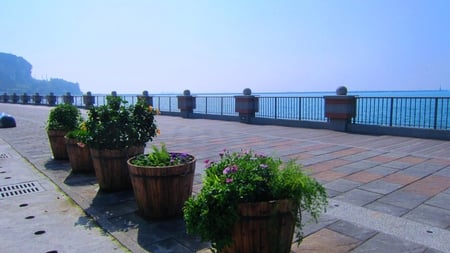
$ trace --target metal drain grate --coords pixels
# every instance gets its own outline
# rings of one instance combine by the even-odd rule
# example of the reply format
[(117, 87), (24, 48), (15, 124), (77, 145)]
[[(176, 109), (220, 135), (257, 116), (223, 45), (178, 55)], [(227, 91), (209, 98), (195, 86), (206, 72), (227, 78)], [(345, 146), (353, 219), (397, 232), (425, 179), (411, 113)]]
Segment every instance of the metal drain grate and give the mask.
[(9, 155), (6, 153), (0, 153), (0, 159), (4, 159), (9, 158)]
[(36, 181), (29, 181), (31, 182), (27, 182), (9, 185), (4, 186), (0, 186), (0, 199), (5, 198), (23, 195), (31, 193), (39, 192), (44, 191), (43, 187)]

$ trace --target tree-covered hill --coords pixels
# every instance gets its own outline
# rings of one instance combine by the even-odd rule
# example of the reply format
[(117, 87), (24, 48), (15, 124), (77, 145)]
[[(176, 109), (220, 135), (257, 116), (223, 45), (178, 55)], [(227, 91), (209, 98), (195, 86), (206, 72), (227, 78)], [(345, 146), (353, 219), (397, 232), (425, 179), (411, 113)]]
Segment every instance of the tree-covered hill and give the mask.
[(27, 93), (28, 94), (33, 94), (37, 92), (43, 95), (48, 94), (52, 92), (56, 95), (62, 95), (69, 92), (73, 95), (83, 95), (78, 85), (80, 84), (67, 81), (57, 78), (53, 78), (49, 80), (41, 80), (35, 79), (31, 76), (32, 70), (32, 65), (23, 58), (12, 54), (2, 53), (0, 51), (0, 94), (6, 93), (10, 94), (14, 93), (19, 94)]

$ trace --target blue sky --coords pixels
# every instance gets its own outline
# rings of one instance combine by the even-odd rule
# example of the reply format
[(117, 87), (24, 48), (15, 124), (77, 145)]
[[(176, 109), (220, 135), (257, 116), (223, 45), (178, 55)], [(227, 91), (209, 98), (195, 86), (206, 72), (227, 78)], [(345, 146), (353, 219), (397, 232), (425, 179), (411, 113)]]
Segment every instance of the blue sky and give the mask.
[(275, 0), (271, 1), (231, 0), (164, 0), (158, 1), (138, 0), (0, 0), (0, 51), (24, 57), (33, 65), (33, 76), (38, 79), (60, 78), (79, 83), (83, 92), (104, 93), (141, 93), (144, 89), (154, 94), (165, 92), (181, 93), (185, 89), (190, 89), (192, 93), (211, 92), (239, 92), (248, 87), (255, 92), (294, 91), (334, 91), (338, 86), (345, 85), (350, 91), (450, 89), (450, 1), (446, 0)]

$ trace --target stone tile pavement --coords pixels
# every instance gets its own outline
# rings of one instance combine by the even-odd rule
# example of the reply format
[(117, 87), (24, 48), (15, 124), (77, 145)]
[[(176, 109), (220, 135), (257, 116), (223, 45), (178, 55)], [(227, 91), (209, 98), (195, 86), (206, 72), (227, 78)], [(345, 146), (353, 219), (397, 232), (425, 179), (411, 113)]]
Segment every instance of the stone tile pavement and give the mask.
[[(293, 245), (292, 252), (450, 252), (450, 142), (444, 141), (401, 137), (358, 135), (332, 131), (272, 126), (258, 126), (232, 122), (159, 116), (157, 120), (162, 133), (149, 146), (163, 142), (173, 151), (188, 152), (198, 157), (195, 191), (200, 190), (204, 159), (215, 160), (224, 148), (232, 150), (249, 149), (287, 159), (297, 159), (311, 175), (325, 185), (330, 197), (330, 206), (317, 224), (308, 224), (305, 229), (307, 236), (301, 246)], [(17, 128), (0, 129), (0, 138), (31, 164), (47, 177), (51, 181), (41, 180), (43, 185), (53, 183), (74, 202), (73, 209), (80, 207), (89, 216), (79, 213), (80, 220), (92, 218), (101, 227), (132, 252), (207, 252), (208, 245), (186, 234), (184, 230), (184, 224), (181, 218), (166, 220), (145, 220), (136, 215), (136, 207), (132, 192), (107, 193), (99, 191), (94, 175), (72, 174), (68, 162), (51, 160), (51, 153), (44, 127), (50, 108), (43, 106), (0, 104), (0, 110), (16, 117)], [(41, 193), (34, 193), (23, 197), (31, 200), (38, 199)], [(102, 240), (105, 235), (91, 235), (91, 241)], [(21, 196), (0, 200), (0, 205), (13, 200)], [(69, 226), (61, 230), (78, 229), (76, 222)], [(43, 200), (50, 208), (57, 200)], [(49, 243), (57, 243), (56, 238), (46, 237)], [(15, 180), (28, 181), (28, 176), (24, 175)], [(2, 226), (9, 223), (9, 219), (1, 219)], [(12, 212), (14, 205), (7, 208)], [(2, 185), (9, 183), (2, 180)], [(77, 252), (67, 250), (62, 252)]]

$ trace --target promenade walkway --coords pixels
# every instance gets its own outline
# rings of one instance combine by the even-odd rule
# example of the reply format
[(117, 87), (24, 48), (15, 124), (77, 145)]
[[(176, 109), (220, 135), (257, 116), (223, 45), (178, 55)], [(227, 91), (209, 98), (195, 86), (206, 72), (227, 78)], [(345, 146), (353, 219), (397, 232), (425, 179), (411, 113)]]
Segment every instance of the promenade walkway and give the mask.
[[(164, 141), (171, 151), (188, 152), (197, 157), (196, 182), (194, 191), (199, 191), (204, 159), (217, 160), (219, 153), (225, 148), (231, 150), (250, 149), (270, 155), (277, 155), (285, 160), (295, 159), (328, 189), (330, 206), (318, 224), (307, 224), (305, 231), (307, 236), (299, 248), (293, 244), (292, 252), (419, 252), (423, 253), (450, 252), (450, 142), (445, 141), (387, 136), (356, 135), (326, 130), (251, 125), (233, 122), (160, 116), (156, 119), (162, 133), (147, 148)], [(18, 203), (41, 201), (41, 205), (52, 211), (59, 199), (41, 197), (51, 191), (64, 199), (66, 195), (77, 204), (66, 208), (68, 223), (74, 218), (87, 221), (91, 218), (96, 222), (84, 222), (89, 225), (79, 226), (80, 222), (72, 222), (72, 226), (60, 225), (61, 235), (43, 237), (55, 252), (86, 252), (63, 246), (66, 241), (62, 240), (72, 231), (85, 230), (79, 234), (90, 233), (88, 240), (83, 235), (72, 237), (71, 245), (89, 246), (98, 242), (102, 249), (92, 248), (91, 252), (117, 252), (127, 250), (119, 247), (108, 234), (97, 233), (97, 225), (104, 229), (131, 252), (208, 252), (208, 245), (186, 234), (182, 218), (161, 221), (145, 220), (136, 215), (136, 206), (132, 192), (106, 193), (99, 191), (94, 175), (71, 174), (69, 163), (51, 160), (51, 154), (44, 126), (50, 107), (26, 105), (0, 104), (0, 111), (13, 115), (18, 123), (16, 128), (0, 129), (0, 147), (4, 147), (6, 159), (0, 159), (2, 170), (6, 172), (0, 176), (0, 186), (27, 181), (36, 181), (43, 187), (42, 191), (19, 196), (0, 199), (0, 232), (2, 245), (18, 238), (29, 229), (25, 226), (15, 227), (16, 221), (7, 217), (16, 211)], [(19, 154), (27, 161), (15, 166), (31, 171), (35, 168), (47, 177), (23, 173), (15, 173), (13, 168), (7, 169), (8, 164), (20, 159)], [(55, 221), (46, 218), (41, 224), (55, 229), (60, 227), (55, 222), (63, 213), (54, 211)], [(32, 248), (36, 241), (22, 239), (21, 246)], [(53, 182), (64, 194), (52, 188)], [(75, 211), (80, 207), (87, 215)], [(27, 252), (47, 252), (40, 249)], [(8, 249), (15, 249), (10, 242)], [(8, 172), (14, 176), (5, 176)], [(8, 252), (25, 252), (20, 250)]]

